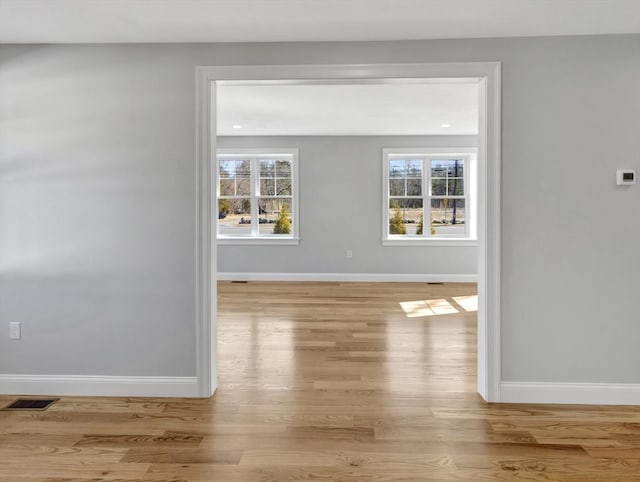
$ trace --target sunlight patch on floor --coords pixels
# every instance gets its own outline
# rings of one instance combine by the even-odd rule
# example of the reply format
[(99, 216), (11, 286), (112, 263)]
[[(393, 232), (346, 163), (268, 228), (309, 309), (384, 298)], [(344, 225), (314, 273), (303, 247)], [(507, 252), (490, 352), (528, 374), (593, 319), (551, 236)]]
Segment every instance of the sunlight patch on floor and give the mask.
[(425, 317), (458, 313), (462, 311), (469, 312), (473, 312), (477, 311), (477, 295), (472, 295), (468, 296), (459, 296), (450, 298), (457, 307), (450, 301), (444, 298), (398, 302), (408, 318), (421, 317)]
[(451, 297), (455, 302), (467, 312), (477, 312), (478, 308), (478, 295), (469, 295), (467, 296), (457, 296)]
[(411, 301), (405, 302), (400, 302), (400, 306), (409, 318), (417, 317), (441, 315), (455, 313), (459, 311), (450, 302), (443, 298), (440, 299)]

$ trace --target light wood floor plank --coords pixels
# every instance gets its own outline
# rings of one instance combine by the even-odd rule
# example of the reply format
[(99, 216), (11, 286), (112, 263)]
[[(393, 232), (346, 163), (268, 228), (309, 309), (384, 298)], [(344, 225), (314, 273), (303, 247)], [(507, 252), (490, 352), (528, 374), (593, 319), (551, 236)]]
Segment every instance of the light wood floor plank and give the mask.
[[(88, 481), (153, 482), (248, 482), (325, 481), (348, 482), (478, 481), (544, 481), (583, 482), (640, 481), (640, 408), (630, 407), (485, 404), (475, 392), (476, 352), (476, 312), (465, 310), (476, 291), (475, 284), (369, 283), (283, 283), (251, 282), (247, 284), (219, 282), (219, 389), (212, 399), (101, 398), (64, 397), (46, 412), (0, 412), (0, 482), (84, 482)], [(14, 398), (0, 396), (0, 406)]]

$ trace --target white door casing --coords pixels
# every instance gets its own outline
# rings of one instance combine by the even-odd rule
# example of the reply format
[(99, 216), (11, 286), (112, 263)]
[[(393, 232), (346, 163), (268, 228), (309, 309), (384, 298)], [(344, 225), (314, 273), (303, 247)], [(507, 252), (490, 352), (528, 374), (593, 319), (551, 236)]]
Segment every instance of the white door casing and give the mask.
[(225, 81), (301, 81), (335, 79), (350, 79), (455, 78), (480, 78), (478, 149), (478, 210), (478, 325), (477, 370), (478, 392), (487, 402), (500, 402), (501, 361), (500, 348), (500, 293), (501, 139), (501, 66), (499, 62), (469, 62), (462, 63), (349, 64), (299, 65), (200, 66), (196, 68), (196, 141), (197, 145), (196, 196), (197, 209), (196, 284), (196, 373), (199, 397), (209, 397), (215, 392), (217, 385), (216, 360), (216, 247), (215, 224), (212, 217), (215, 187), (216, 115), (214, 83)]

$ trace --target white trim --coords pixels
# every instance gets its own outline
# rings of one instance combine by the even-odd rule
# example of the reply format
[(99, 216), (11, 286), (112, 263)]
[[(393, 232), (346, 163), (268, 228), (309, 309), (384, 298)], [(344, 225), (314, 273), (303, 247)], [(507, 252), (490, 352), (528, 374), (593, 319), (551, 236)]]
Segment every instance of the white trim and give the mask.
[(196, 344), (195, 348), (196, 364), (196, 376), (198, 383), (198, 396), (209, 397), (215, 392), (217, 385), (217, 369), (216, 360), (217, 346), (216, 317), (217, 307), (216, 285), (213, 278), (216, 271), (217, 251), (212, 244), (215, 240), (215, 225), (212, 221), (212, 186), (215, 173), (214, 164), (210, 161), (215, 158), (216, 139), (215, 132), (215, 117), (212, 117), (212, 109), (215, 113), (215, 92), (211, 87), (207, 72), (196, 66), (196, 94), (195, 98), (196, 126), (196, 230), (197, 231), (195, 257), (196, 281)]
[(288, 157), (291, 162), (291, 216), (293, 220), (293, 232), (290, 236), (274, 237), (259, 236), (259, 223), (252, 224), (251, 236), (231, 236), (218, 234), (219, 218), (214, 224), (214, 230), (219, 244), (257, 245), (266, 244), (295, 245), (299, 244), (299, 148), (295, 147), (283, 148), (268, 148), (224, 148), (216, 149), (216, 156), (214, 180), (216, 200), (220, 198), (219, 185), (219, 158), (249, 157), (251, 165), (251, 175), (252, 183), (250, 197), (252, 201), (251, 212), (251, 217), (255, 219), (259, 217), (257, 200), (260, 182), (258, 161), (262, 159), (272, 159), (279, 156)]
[[(477, 189), (470, 189), (472, 184), (477, 184), (477, 179), (470, 177), (471, 165), (477, 163), (477, 148), (460, 148), (450, 147), (444, 148), (413, 147), (409, 148), (382, 148), (382, 242), (383, 246), (436, 245), (433, 241), (476, 241), (478, 234), (471, 228), (477, 224), (474, 219), (476, 203), (471, 194), (476, 193)], [(431, 160), (452, 157), (464, 159), (467, 167), (463, 170), (464, 182), (464, 196), (460, 197), (465, 201), (466, 218), (464, 228), (464, 234), (443, 237), (439, 235), (431, 235), (429, 229), (424, 229), (423, 235), (394, 235), (389, 233), (389, 210), (390, 198), (404, 196), (391, 196), (389, 189), (389, 162), (395, 158), (403, 160), (408, 157), (422, 162), (422, 195), (413, 199), (423, 199), (423, 219), (431, 219), (431, 200), (444, 197), (431, 195)], [(443, 246), (455, 246), (460, 244), (444, 242)], [(474, 165), (473, 172), (477, 171)]]
[(475, 147), (396, 147), (391, 147), (387, 148), (383, 148), (383, 155), (421, 156), (429, 155), (446, 156), (476, 155), (479, 150)]
[(323, 282), (434, 282), (441, 283), (445, 282), (454, 283), (469, 283), (478, 281), (476, 274), (396, 274), (374, 273), (280, 273), (256, 272), (252, 273), (234, 272), (218, 272), (218, 280), (235, 281), (300, 281)]
[[(501, 116), (501, 67), (499, 62), (462, 62), (458, 63), (443, 63), (286, 65), (197, 66), (198, 87), (196, 91), (198, 138), (198, 172), (204, 172), (203, 164), (211, 158), (205, 155), (208, 145), (215, 149), (215, 135), (211, 134), (215, 124), (215, 117), (211, 111), (212, 103), (208, 101), (211, 89), (209, 83), (219, 81), (264, 81), (268, 80), (294, 82), (303, 80), (441, 78), (479, 78), (480, 94), (478, 144), (478, 185), (477, 222), (478, 232), (478, 284), (479, 300), (478, 323), (478, 391), (485, 400), (491, 402), (500, 401), (501, 359), (500, 346), (500, 248)], [(212, 316), (215, 312), (215, 280), (211, 277), (215, 272), (215, 254), (216, 242), (206, 224), (199, 226), (198, 254), (199, 283), (196, 295), (198, 310), (196, 333), (197, 376), (203, 393), (205, 388), (215, 389), (215, 375), (216, 321)], [(199, 221), (211, 225), (211, 219), (204, 220), (205, 211), (211, 212), (211, 183), (213, 178), (210, 174), (202, 179), (203, 185), (198, 184)], [(202, 261), (211, 270), (209, 279), (205, 282), (202, 278)]]
[(237, 148), (216, 148), (216, 156), (243, 157), (241, 156), (264, 157), (269, 158), (275, 156), (294, 156), (297, 158), (299, 154), (299, 148), (295, 147), (280, 147), (274, 148), (270, 147), (260, 148), (248, 148), (241, 147)]
[(422, 238), (410, 238), (410, 239), (390, 237), (382, 240), (382, 246), (430, 246), (437, 247), (435, 246), (458, 247), (474, 247), (478, 245), (477, 239), (438, 238), (440, 237)]
[(587, 383), (568, 383), (514, 382), (502, 382), (500, 387), (501, 397), (501, 402), (512, 403), (542, 403), (565, 404), (600, 404), (623, 405), (640, 405), (640, 384)]
[(486, 73), (480, 82), (477, 179), (477, 233), (479, 244), (477, 252), (478, 268), (477, 377), (478, 393), (488, 402), (501, 402), (500, 386), (501, 378), (501, 231), (501, 63), (486, 63)]
[(196, 377), (154, 377), (132, 376), (121, 377), (115, 376), (50, 375), (22, 375), (0, 374), (0, 395), (28, 395), (85, 396), (161, 397), (199, 397), (198, 382)]
[(301, 242), (299, 238), (290, 238), (268, 237), (230, 237), (218, 236), (217, 241), (217, 245), (297, 245)]

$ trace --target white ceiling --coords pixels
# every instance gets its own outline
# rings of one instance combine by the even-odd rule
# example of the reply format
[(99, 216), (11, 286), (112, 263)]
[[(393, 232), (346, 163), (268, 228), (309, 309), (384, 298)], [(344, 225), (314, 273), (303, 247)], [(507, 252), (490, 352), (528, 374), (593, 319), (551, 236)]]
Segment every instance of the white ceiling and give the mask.
[(640, 33), (640, 0), (0, 0), (0, 43), (213, 42), (318, 41), (349, 40), (389, 40), (447, 38), (465, 38)]
[(264, 136), (273, 135), (429, 135), (478, 134), (478, 79), (402, 79), (371, 82), (339, 83), (261, 83), (240, 85), (228, 84), (220, 85), (217, 90), (217, 117), (218, 135)]

